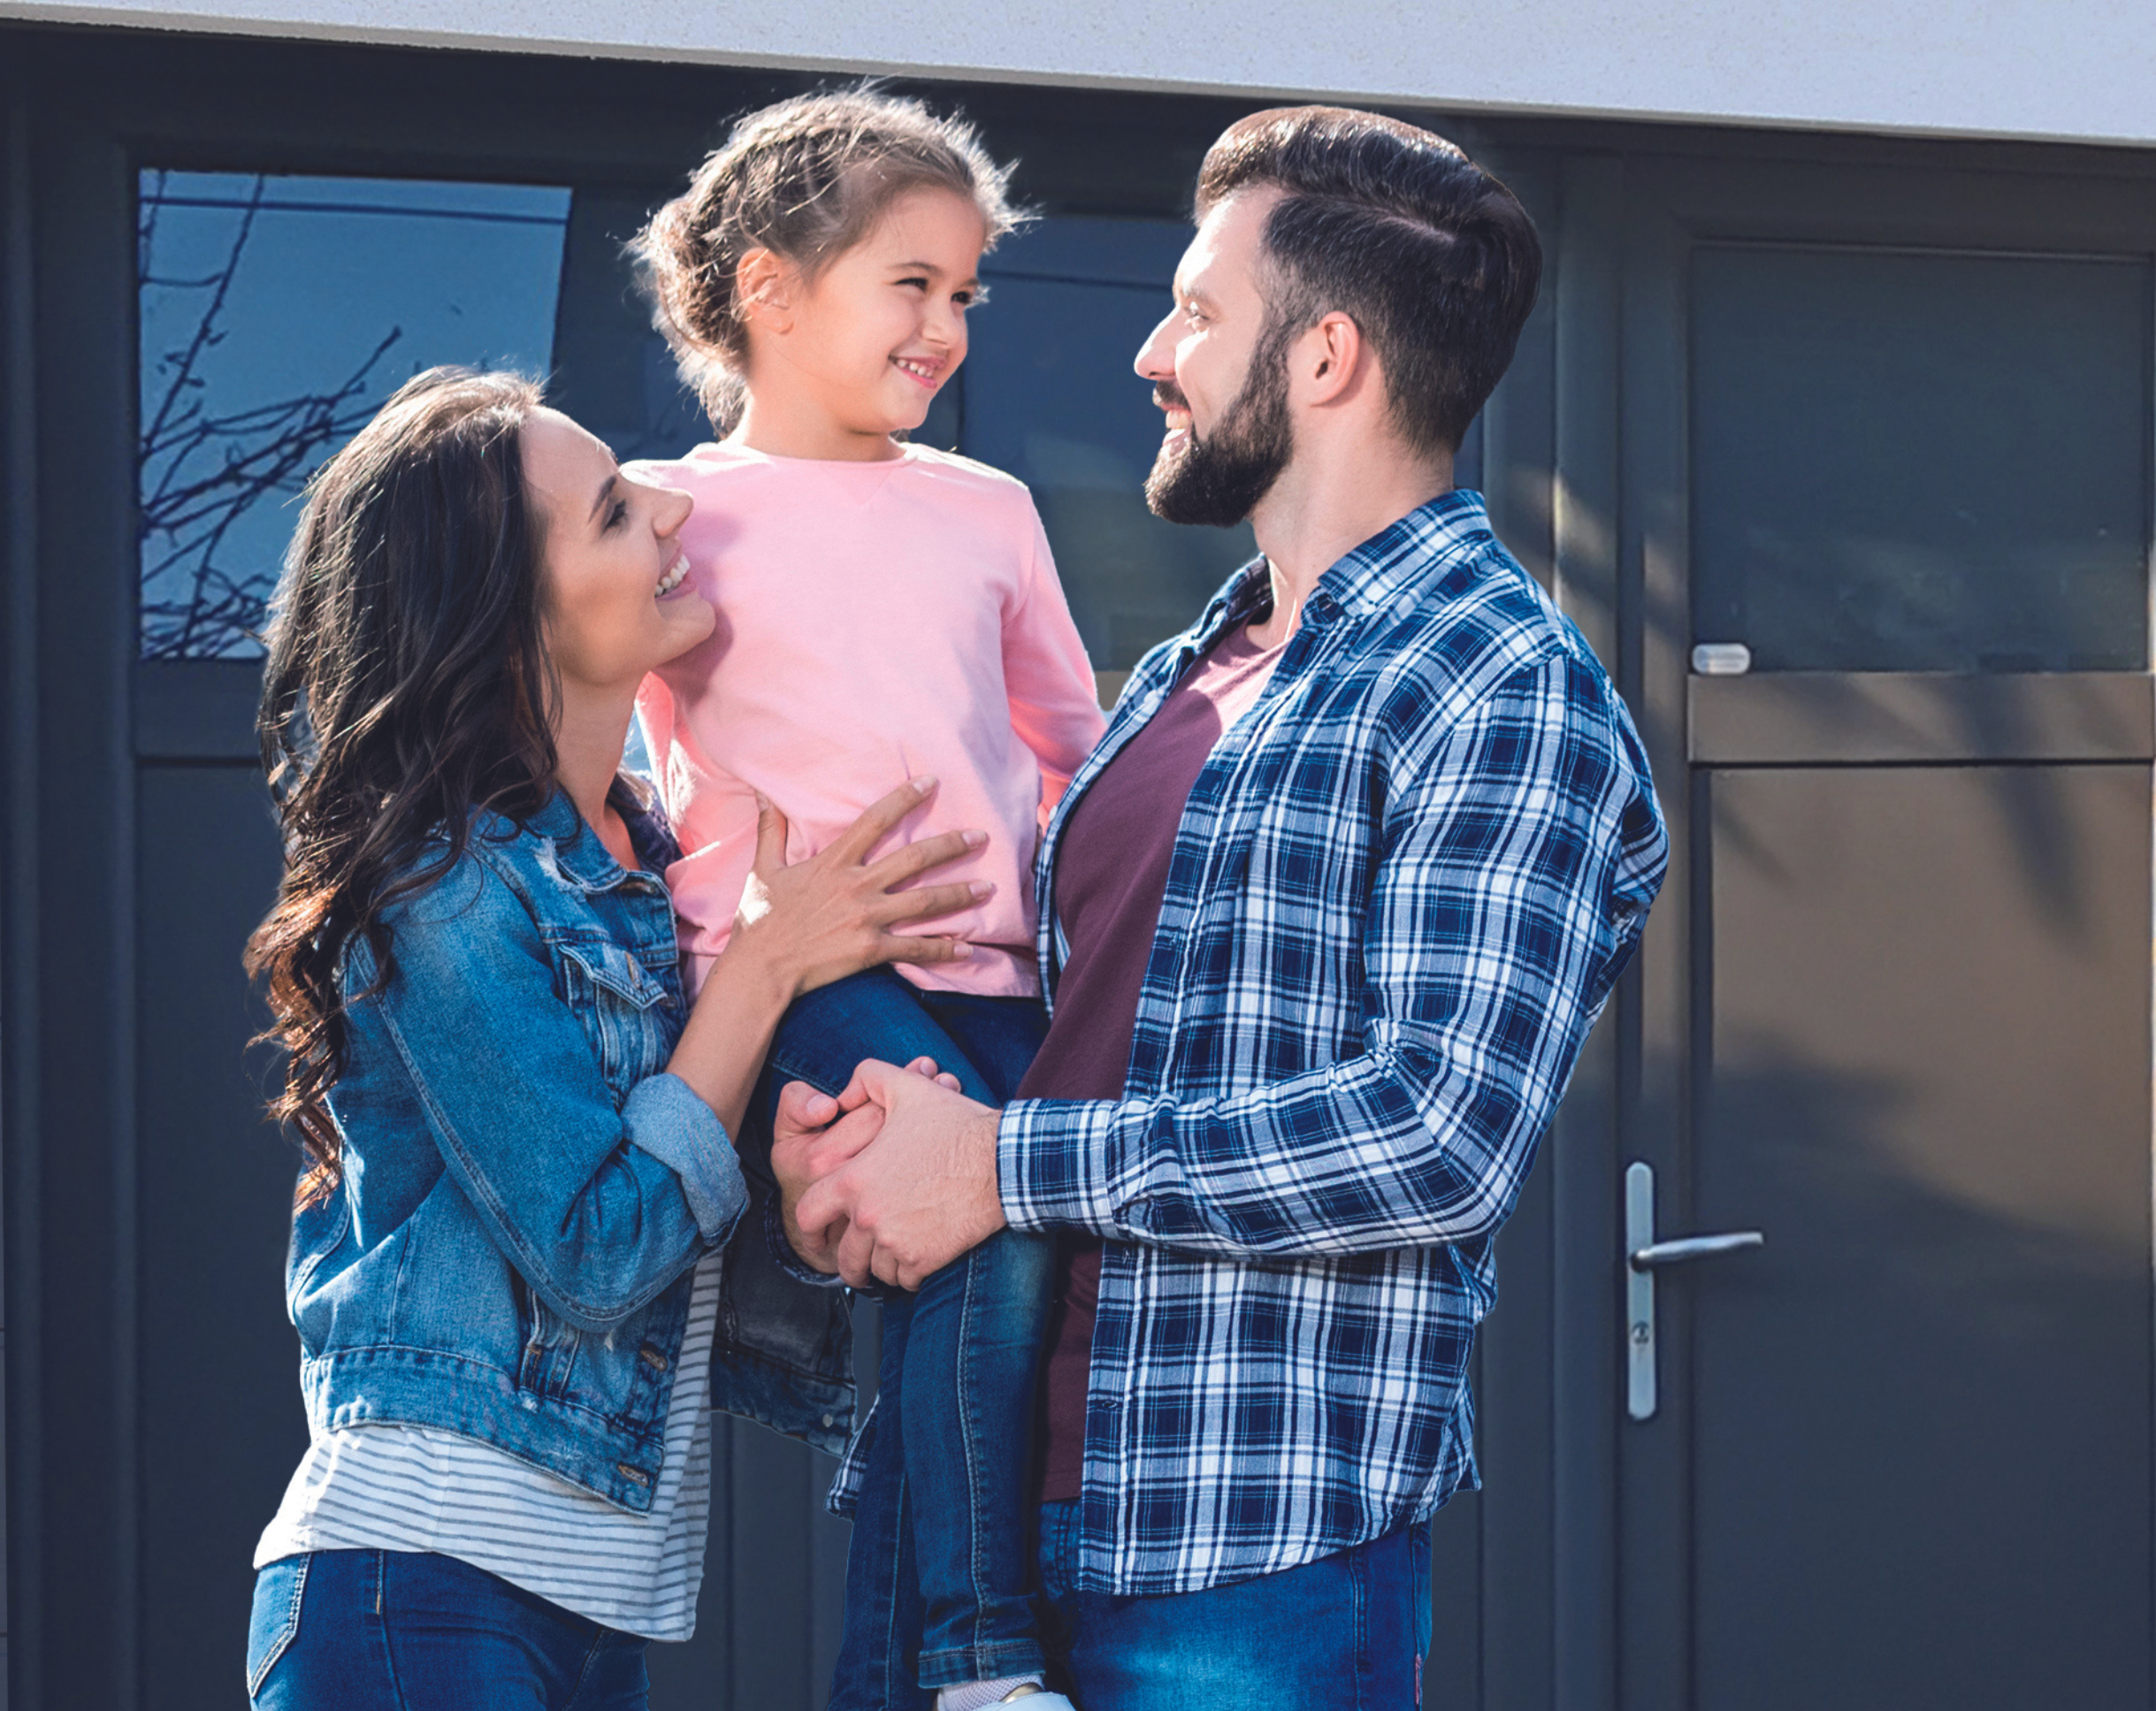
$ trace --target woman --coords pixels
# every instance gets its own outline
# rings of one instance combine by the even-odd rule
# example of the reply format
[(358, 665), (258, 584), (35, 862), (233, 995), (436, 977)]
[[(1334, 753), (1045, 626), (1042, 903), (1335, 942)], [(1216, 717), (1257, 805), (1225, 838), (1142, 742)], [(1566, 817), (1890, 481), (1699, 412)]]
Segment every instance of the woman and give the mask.
[(866, 859), (933, 788), (921, 779), (884, 798), (822, 855), (784, 866), (784, 821), (764, 810), (754, 878), (730, 942), (684, 1017), (672, 912), (657, 875), (678, 852), (647, 794), (618, 772), (636, 689), (647, 671), (709, 636), (715, 615), (688, 586), (676, 538), (692, 502), (623, 475), (606, 448), (513, 377), (438, 369), (411, 380), (314, 481), (279, 595), (260, 725), (288, 852), (279, 901), (249, 943), (291, 1061), (278, 1109), (306, 1146), (287, 1279), (313, 1441), (259, 1547), (248, 1687), (257, 1707), (623, 1707), (646, 1705), (645, 1640), (689, 1633), (700, 1574), (709, 1475), (709, 1349), (722, 1303), (721, 1249), (750, 1198), (731, 1147), (773, 1026), (797, 995), (873, 965), (962, 959), (964, 943), (891, 929), (980, 902), (979, 884), (894, 889), (982, 842), (955, 832)]

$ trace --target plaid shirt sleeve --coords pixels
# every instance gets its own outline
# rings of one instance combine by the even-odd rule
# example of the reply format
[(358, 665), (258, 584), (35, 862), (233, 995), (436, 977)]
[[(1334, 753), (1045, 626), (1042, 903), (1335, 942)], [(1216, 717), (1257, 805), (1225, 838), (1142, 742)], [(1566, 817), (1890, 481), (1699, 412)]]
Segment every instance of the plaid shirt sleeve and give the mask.
[(1660, 876), (1659, 827), (1627, 823), (1655, 811), (1638, 796), (1646, 762), (1602, 675), (1561, 648), (1513, 669), (1461, 714), (1398, 745), (1378, 823), (1367, 828), (1376, 861), (1359, 942), (1367, 989), (1358, 1051), (1281, 1081), (1212, 1096), (1163, 1096), (1115, 1103), (1020, 1102), (1007, 1108), (999, 1129), (999, 1173), (1006, 1214), (1018, 1228), (1067, 1227), (1209, 1257), (1342, 1255), (1464, 1241), (1489, 1234), (1509, 1213), (1585, 1036), (1633, 946)]

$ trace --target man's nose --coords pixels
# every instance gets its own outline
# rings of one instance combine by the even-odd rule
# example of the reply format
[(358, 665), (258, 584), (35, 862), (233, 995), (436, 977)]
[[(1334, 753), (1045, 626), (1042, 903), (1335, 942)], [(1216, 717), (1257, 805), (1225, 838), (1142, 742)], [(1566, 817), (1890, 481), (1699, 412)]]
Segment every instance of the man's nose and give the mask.
[(1151, 381), (1173, 378), (1172, 340), (1168, 337), (1169, 325), (1174, 317), (1172, 310), (1155, 327), (1139, 349), (1134, 362), (1134, 369), (1140, 378)]

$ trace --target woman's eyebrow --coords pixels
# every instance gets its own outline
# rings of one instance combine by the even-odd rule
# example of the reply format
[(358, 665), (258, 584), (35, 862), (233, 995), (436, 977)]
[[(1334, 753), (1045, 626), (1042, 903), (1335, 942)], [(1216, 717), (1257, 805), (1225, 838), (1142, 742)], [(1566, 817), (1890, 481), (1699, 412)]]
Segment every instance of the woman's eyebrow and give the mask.
[(587, 516), (587, 522), (595, 517), (605, 505), (618, 480), (618, 471), (609, 476), (600, 488), (593, 505)]

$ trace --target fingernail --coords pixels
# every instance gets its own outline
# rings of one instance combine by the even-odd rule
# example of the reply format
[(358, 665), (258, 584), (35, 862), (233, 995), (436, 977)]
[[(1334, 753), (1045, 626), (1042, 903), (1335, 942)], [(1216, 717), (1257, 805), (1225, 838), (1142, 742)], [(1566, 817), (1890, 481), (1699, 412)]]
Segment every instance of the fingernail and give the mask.
[(975, 898), (984, 898), (993, 894), (997, 888), (993, 882), (982, 881), (972, 882), (969, 888)]
[(935, 775), (920, 775), (912, 781), (916, 795), (926, 795), (935, 789), (938, 781)]
[(962, 834), (963, 841), (968, 848), (977, 848), (986, 844), (989, 840), (989, 836), (985, 831), (976, 830), (967, 830)]
[(967, 959), (973, 955), (973, 947), (969, 943), (962, 941), (953, 941), (952, 950), (952, 959)]

